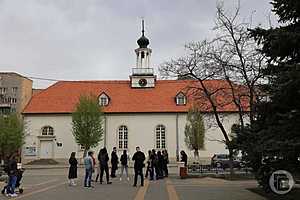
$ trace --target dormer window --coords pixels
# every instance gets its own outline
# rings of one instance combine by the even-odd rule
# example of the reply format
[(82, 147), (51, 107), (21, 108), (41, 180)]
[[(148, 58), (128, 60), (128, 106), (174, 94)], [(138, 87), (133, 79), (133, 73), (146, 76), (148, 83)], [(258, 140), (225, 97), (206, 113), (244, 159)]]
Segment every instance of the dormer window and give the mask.
[(109, 103), (109, 97), (104, 93), (102, 93), (99, 97), (99, 105), (102, 106), (107, 106)]
[(187, 100), (185, 95), (182, 93), (180, 93), (176, 95), (176, 105), (186, 105)]

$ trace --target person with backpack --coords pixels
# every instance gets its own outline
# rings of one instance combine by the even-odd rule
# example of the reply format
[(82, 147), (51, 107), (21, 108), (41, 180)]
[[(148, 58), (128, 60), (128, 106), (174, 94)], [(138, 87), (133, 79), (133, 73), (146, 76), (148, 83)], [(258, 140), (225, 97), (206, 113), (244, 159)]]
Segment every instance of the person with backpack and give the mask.
[(87, 156), (84, 158), (85, 172), (84, 187), (92, 187), (91, 184), (92, 175), (94, 166), (92, 157), (93, 156), (93, 152), (91, 151), (89, 151)]
[(127, 179), (127, 181), (129, 181), (128, 170), (128, 158), (127, 151), (125, 150), (123, 150), (123, 154), (122, 154), (120, 159), (121, 165), (120, 180), (121, 181), (122, 181), (123, 171), (125, 170), (126, 175)]
[(136, 147), (136, 152), (133, 156), (132, 159), (134, 162), (134, 173), (135, 171), (134, 179), (134, 185), (132, 186), (136, 187), (137, 186), (137, 182), (138, 176), (139, 174), (141, 178), (141, 186), (144, 186), (144, 182), (143, 169), (145, 165), (144, 166), (145, 157), (144, 153), (140, 151), (140, 148), (138, 147)]
[(104, 183), (103, 182), (103, 178), (104, 172), (105, 171), (106, 176), (107, 184), (111, 184), (113, 183), (109, 181), (109, 172), (108, 165), (109, 157), (107, 151), (107, 150), (105, 147), (99, 151), (98, 158), (100, 166), (100, 184)]
[(113, 147), (113, 150), (111, 154), (111, 177), (114, 178), (116, 177), (115, 173), (118, 167), (118, 163), (119, 163), (117, 154), (117, 150), (116, 147)]

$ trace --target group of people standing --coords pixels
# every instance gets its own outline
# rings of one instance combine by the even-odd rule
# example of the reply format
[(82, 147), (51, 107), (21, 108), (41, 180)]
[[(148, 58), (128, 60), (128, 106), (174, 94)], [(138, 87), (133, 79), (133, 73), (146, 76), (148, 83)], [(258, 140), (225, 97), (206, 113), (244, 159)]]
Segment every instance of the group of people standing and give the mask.
[[(111, 160), (111, 172), (109, 177), (109, 158), (108, 153), (105, 147), (99, 151), (98, 157), (98, 164), (97, 173), (95, 181), (96, 183), (100, 178), (100, 184), (104, 183), (103, 182), (103, 176), (105, 171), (106, 179), (106, 184), (112, 184), (108, 177), (115, 178), (116, 176), (116, 172), (118, 168), (119, 162), (121, 165), (120, 177), (120, 181), (122, 181), (124, 170), (126, 175), (127, 181), (129, 181), (128, 168), (128, 163), (129, 157), (126, 150), (122, 150), (124, 151), (119, 160), (116, 147), (114, 147), (112, 152), (110, 162)], [(131, 159), (134, 161), (134, 173), (135, 173), (133, 186), (137, 186), (137, 180), (139, 175), (141, 178), (141, 186), (145, 185), (144, 184), (143, 168), (145, 167), (144, 160), (145, 162), (146, 158), (143, 152), (141, 152), (139, 147), (136, 147), (136, 151)], [(84, 183), (84, 187), (93, 187), (91, 183), (93, 174), (96, 170), (96, 160), (93, 151), (89, 151), (87, 155), (84, 159), (85, 173)], [(75, 152), (72, 152), (69, 161), (70, 166), (69, 173), (68, 177), (70, 181), (70, 186), (74, 186), (76, 185), (74, 180), (77, 178), (77, 167), (78, 163), (75, 157)], [(154, 169), (163, 169), (158, 167), (157, 167)], [(155, 158), (150, 157), (154, 160)], [(148, 158), (149, 163), (150, 158)]]
[(161, 179), (165, 177), (168, 177), (168, 168), (169, 160), (167, 150), (159, 151), (156, 153), (157, 152), (153, 149), (148, 151), (148, 156), (146, 173), (145, 177), (147, 178), (149, 174), (150, 176), (150, 180), (152, 180), (157, 179), (155, 180)]

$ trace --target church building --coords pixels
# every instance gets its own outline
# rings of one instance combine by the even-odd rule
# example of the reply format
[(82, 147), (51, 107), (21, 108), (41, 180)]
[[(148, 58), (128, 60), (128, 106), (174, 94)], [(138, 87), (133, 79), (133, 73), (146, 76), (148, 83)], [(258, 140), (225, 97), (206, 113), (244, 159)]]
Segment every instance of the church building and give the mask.
[[(99, 149), (105, 146), (110, 153), (113, 147), (117, 147), (119, 156), (125, 148), (132, 156), (136, 146), (140, 146), (141, 150), (147, 155), (147, 151), (151, 149), (162, 150), (168, 150), (170, 161), (175, 161), (181, 150), (185, 151), (191, 158), (194, 153), (186, 147), (184, 132), (189, 108), (193, 105), (193, 96), (187, 94), (186, 89), (192, 84), (197, 84), (197, 80), (158, 80), (151, 65), (151, 57), (152, 51), (149, 47), (149, 41), (145, 36), (143, 27), (142, 35), (137, 41), (138, 47), (135, 51), (136, 55), (136, 65), (132, 70), (128, 80), (70, 81), (59, 81), (32, 97), (30, 101), (23, 111), (24, 120), (26, 124), (25, 143), (23, 149), (23, 163), (38, 159), (53, 159), (59, 161), (66, 161), (69, 157), (71, 152), (77, 152), (78, 157), (82, 156), (84, 150), (76, 143), (72, 133), (72, 118), (71, 114), (74, 110), (80, 96), (84, 94), (93, 94), (97, 96), (100, 104), (103, 108), (104, 115), (103, 128), (104, 132), (102, 140), (94, 150), (98, 153)], [(214, 119), (210, 108), (202, 109), (204, 122), (206, 127), (204, 148), (199, 151), (200, 159), (209, 162), (214, 153), (228, 153), (222, 140), (223, 136), (218, 127), (210, 127), (209, 122)], [(224, 125), (227, 130), (231, 129), (232, 124), (237, 123), (239, 118), (236, 107), (232, 103), (218, 109), (221, 113)], [(211, 87), (221, 87), (227, 81), (219, 80), (210, 80), (206, 83)], [(226, 97), (220, 95), (221, 100)]]

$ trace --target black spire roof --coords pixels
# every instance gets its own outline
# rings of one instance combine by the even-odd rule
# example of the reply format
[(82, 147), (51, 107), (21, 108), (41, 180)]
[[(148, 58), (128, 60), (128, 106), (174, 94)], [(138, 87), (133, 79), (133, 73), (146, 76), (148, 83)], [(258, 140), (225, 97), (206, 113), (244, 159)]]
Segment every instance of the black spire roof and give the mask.
[(142, 36), (137, 40), (137, 44), (138, 44), (140, 48), (147, 48), (147, 47), (149, 44), (149, 39), (144, 36), (144, 20), (142, 20)]

